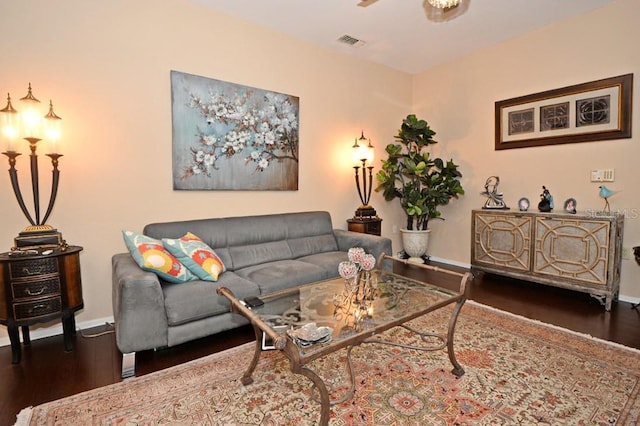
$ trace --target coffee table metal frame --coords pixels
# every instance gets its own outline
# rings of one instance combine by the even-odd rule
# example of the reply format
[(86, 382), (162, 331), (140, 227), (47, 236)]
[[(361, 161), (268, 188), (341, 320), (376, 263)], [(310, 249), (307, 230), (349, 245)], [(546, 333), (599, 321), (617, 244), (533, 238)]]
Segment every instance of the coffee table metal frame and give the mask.
[[(468, 272), (462, 273), (434, 266), (419, 264), (411, 264), (421, 268), (435, 272), (458, 276), (460, 280), (458, 291), (449, 291), (414, 279), (402, 278), (431, 288), (435, 291), (444, 290), (448, 296), (439, 302), (416, 310), (366, 329), (347, 337), (334, 340), (310, 351), (303, 351), (288, 334), (275, 331), (270, 324), (236, 297), (228, 288), (218, 287), (217, 293), (227, 298), (231, 304), (231, 311), (243, 315), (251, 322), (256, 336), (255, 352), (249, 366), (241, 379), (244, 386), (253, 383), (252, 375), (258, 363), (262, 350), (262, 338), (265, 333), (273, 342), (273, 346), (284, 353), (288, 359), (292, 373), (305, 376), (313, 383), (311, 397), (321, 405), (320, 425), (328, 425), (331, 405), (345, 401), (352, 397), (355, 389), (355, 376), (350, 356), (352, 349), (356, 346), (367, 343), (389, 344), (414, 349), (431, 351), (446, 348), (450, 362), (453, 366), (452, 373), (458, 377), (464, 376), (464, 370), (455, 357), (454, 348), (454, 332), (459, 313), (468, 296), (472, 275)], [(341, 398), (331, 401), (329, 395), (329, 390), (321, 377), (307, 366), (313, 361), (347, 347), (347, 372), (352, 386)], [(455, 302), (448, 325), (447, 335), (420, 332), (406, 325), (409, 321)], [(441, 343), (435, 345), (419, 346), (409, 346), (383, 340), (375, 336), (398, 325), (418, 334), (424, 342), (428, 343), (433, 337)], [(266, 299), (294, 293), (305, 287), (311, 287), (320, 283), (313, 283), (261, 296)], [(396, 262), (408, 263), (404, 260), (383, 254), (378, 258), (378, 268), (386, 258)], [(385, 271), (384, 274), (395, 276), (398, 275)], [(317, 389), (318, 397), (313, 391)]]

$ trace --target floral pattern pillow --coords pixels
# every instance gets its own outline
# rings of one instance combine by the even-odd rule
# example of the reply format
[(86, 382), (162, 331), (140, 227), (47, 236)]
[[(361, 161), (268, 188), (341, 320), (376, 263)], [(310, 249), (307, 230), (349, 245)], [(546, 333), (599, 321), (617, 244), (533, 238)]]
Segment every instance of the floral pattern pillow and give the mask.
[(226, 270), (225, 266), (219, 256), (205, 243), (197, 236), (189, 232), (179, 239), (163, 239), (162, 241), (166, 249), (185, 265), (188, 269), (200, 279), (208, 281), (217, 281), (219, 276)]
[(181, 283), (194, 280), (198, 278), (174, 256), (164, 248), (163, 243), (159, 240), (144, 235), (140, 233), (129, 231), (123, 231), (123, 237), (126, 245), (137, 264), (144, 270), (156, 273), (158, 276), (166, 281), (174, 283)]

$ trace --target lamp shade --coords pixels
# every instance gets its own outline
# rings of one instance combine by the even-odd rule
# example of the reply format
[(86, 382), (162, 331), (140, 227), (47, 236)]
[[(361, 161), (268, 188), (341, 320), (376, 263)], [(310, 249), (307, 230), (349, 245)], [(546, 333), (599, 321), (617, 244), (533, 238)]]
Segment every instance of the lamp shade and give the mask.
[(26, 139), (32, 138), (35, 139), (42, 139), (42, 124), (43, 116), (39, 109), (40, 107), (40, 101), (32, 95), (31, 85), (29, 82), (28, 94), (24, 97), (20, 99), (21, 103), (20, 109), (21, 129), (22, 137)]
[(6, 143), (6, 148), (9, 153), (15, 150), (14, 144), (18, 137), (19, 115), (12, 105), (10, 95), (7, 95), (7, 106), (0, 111), (0, 123), (3, 142)]
[(352, 160), (355, 165), (359, 165), (364, 162), (365, 163), (372, 164), (374, 157), (374, 149), (371, 143), (370, 139), (365, 138), (362, 131), (361, 137), (355, 140), (352, 151)]
[(374, 158), (374, 154), (373, 147), (369, 147), (368, 144), (358, 144), (357, 140), (353, 147), (352, 152), (352, 159), (354, 164), (359, 164), (363, 162), (371, 164)]
[(61, 123), (62, 119), (54, 113), (52, 103), (50, 100), (50, 106), (49, 111), (45, 117), (43, 121), (44, 129), (44, 137), (49, 144), (50, 153), (58, 153), (58, 142), (61, 137)]

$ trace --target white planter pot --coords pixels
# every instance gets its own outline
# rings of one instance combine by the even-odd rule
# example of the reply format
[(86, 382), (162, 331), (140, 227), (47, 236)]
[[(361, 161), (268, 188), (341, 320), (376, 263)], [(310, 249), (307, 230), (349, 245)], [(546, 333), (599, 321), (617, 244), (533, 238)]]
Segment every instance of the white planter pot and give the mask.
[(414, 263), (424, 263), (422, 258), (427, 252), (430, 233), (430, 230), (412, 230), (400, 229), (404, 251), (411, 257), (407, 261)]

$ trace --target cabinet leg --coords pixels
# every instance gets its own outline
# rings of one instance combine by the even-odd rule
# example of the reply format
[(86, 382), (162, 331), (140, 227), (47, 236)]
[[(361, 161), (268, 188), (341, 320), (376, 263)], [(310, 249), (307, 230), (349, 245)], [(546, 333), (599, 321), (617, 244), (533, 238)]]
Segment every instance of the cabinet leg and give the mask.
[(19, 364), (21, 360), (21, 347), (19, 335), (19, 330), (18, 326), (12, 325), (8, 325), (8, 332), (11, 344), (12, 356), (12, 364)]
[(77, 334), (76, 329), (75, 315), (72, 313), (70, 318), (71, 324), (71, 332), (74, 337)]
[(69, 352), (73, 350), (73, 337), (75, 333), (75, 321), (73, 313), (69, 315), (63, 315), (62, 321), (63, 327), (63, 333), (64, 339), (65, 351)]
[(27, 326), (22, 326), (21, 329), (22, 330), (23, 342), (24, 345), (30, 345), (30, 336), (29, 327)]

